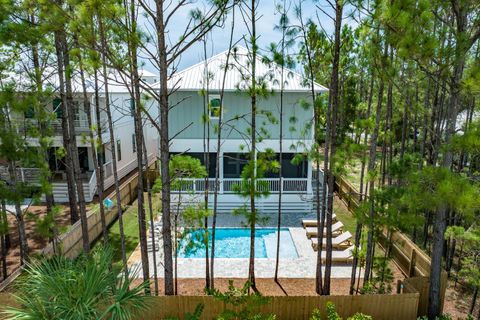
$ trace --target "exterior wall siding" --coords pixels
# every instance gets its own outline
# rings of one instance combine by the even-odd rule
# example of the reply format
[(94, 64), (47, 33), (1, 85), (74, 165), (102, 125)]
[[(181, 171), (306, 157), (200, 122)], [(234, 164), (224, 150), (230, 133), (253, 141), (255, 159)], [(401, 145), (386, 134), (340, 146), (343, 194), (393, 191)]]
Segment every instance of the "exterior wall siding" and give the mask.
[[(203, 139), (203, 123), (202, 119), (204, 111), (204, 106), (203, 97), (197, 92), (192, 92), (178, 91), (170, 96), (170, 105), (178, 104), (171, 110), (169, 121), (170, 125), (169, 130), (169, 135), (172, 136), (178, 134), (177, 139)], [(250, 125), (249, 121), (250, 117), (250, 99), (245, 93), (225, 92), (224, 104), (223, 122), (228, 124), (224, 126), (222, 136), (226, 139), (239, 140), (243, 140)], [(300, 104), (302, 99), (309, 99), (308, 94), (302, 93), (292, 93), (288, 92), (284, 94), (284, 139), (299, 140), (312, 140), (311, 131), (305, 129), (305, 126), (312, 123), (313, 117), (313, 111), (312, 106), (306, 110)], [(280, 97), (278, 93), (276, 93), (267, 98), (262, 98), (258, 100), (258, 109), (264, 111), (270, 112), (279, 121)], [(266, 116), (259, 113), (257, 119), (259, 126), (263, 126), (268, 134), (265, 138), (274, 140), (279, 139), (279, 123), (273, 124), (268, 120)], [(210, 131), (212, 137), (216, 136), (215, 129), (215, 120), (212, 120)], [(289, 121), (294, 117), (296, 122)]]

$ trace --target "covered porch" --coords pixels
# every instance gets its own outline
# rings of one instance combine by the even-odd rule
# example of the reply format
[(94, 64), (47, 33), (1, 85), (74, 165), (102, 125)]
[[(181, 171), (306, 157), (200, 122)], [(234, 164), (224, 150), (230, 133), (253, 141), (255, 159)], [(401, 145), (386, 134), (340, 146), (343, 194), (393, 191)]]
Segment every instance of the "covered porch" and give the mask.
[[(207, 170), (208, 178), (182, 178), (181, 183), (177, 183), (171, 188), (172, 196), (172, 205), (178, 204), (184, 206), (204, 201), (204, 195), (207, 185), (210, 194), (208, 206), (213, 209), (213, 194), (217, 182), (218, 197), (217, 208), (218, 212), (227, 213), (243, 205), (248, 205), (249, 200), (238, 194), (243, 184), (249, 183), (241, 178), (242, 170), (248, 161), (245, 153), (226, 153), (221, 153), (218, 182), (215, 178), (216, 166), (216, 153), (209, 153), (209, 164)], [(267, 197), (257, 197), (256, 202), (256, 207), (263, 212), (268, 213), (278, 211), (278, 199), (281, 190), (282, 196), (282, 211), (296, 213), (312, 211), (313, 202), (312, 173), (311, 164), (308, 159), (293, 162), (294, 153), (283, 153), (282, 158), (282, 174), (280, 178), (278, 172), (267, 172), (264, 177), (257, 179), (256, 184), (257, 191), (269, 193)], [(198, 159), (205, 166), (205, 157), (203, 153), (182, 153)]]

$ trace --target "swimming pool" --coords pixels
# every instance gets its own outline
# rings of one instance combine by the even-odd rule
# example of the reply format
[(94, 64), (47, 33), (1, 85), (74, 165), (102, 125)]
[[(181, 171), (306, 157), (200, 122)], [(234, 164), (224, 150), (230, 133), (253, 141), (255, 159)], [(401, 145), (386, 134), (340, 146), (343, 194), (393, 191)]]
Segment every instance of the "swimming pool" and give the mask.
[[(249, 258), (250, 250), (250, 228), (217, 228), (215, 235), (215, 258)], [(276, 254), (277, 228), (257, 228), (255, 234), (255, 258), (275, 258)], [(178, 258), (205, 258), (205, 245), (199, 240), (201, 233), (197, 231), (190, 234), (179, 241), (179, 247)], [(292, 259), (299, 257), (290, 233), (286, 227), (280, 230), (281, 243), (280, 248), (280, 257)], [(209, 230), (209, 252), (211, 249), (211, 230)], [(194, 246), (190, 245), (195, 242)]]

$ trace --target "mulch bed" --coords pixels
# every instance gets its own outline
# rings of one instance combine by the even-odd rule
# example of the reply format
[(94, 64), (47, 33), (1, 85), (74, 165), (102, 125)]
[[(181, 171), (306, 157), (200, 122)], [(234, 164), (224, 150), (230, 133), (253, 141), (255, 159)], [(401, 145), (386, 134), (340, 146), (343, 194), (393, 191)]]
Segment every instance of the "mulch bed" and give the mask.
[[(8, 274), (10, 274), (20, 266), (20, 252), (18, 231), (16, 219), (13, 215), (7, 214), (9, 225), (9, 230), (11, 245), (7, 255), (7, 264)], [(47, 240), (38, 235), (36, 231), (36, 223), (33, 219), (26, 216), (25, 219), (25, 224), (28, 246), (29, 246), (30, 254), (41, 251), (47, 244)], [(60, 214), (56, 218), (57, 226), (61, 227), (70, 225), (70, 211), (67, 205), (65, 206)], [(29, 209), (29, 213), (42, 218), (46, 213), (46, 206), (31, 206)], [(3, 275), (0, 267), (0, 283), (3, 279)]]
[[(315, 291), (315, 279), (295, 278), (280, 278), (277, 284), (272, 278), (256, 278), (256, 284), (257, 290), (264, 295), (269, 296), (313, 296), (317, 295)], [(196, 296), (201, 295), (205, 295), (204, 289), (205, 285), (205, 279), (191, 279), (183, 278), (178, 280), (178, 295), (183, 295), (185, 296), (192, 295)], [(340, 278), (331, 279), (331, 295), (349, 295), (350, 279)], [(228, 289), (229, 281), (233, 280), (236, 287), (242, 287), (247, 280), (238, 278), (232, 279), (220, 278), (215, 278), (215, 288), (223, 292)], [(159, 295), (164, 295), (164, 280), (162, 278), (158, 280), (159, 288)], [(134, 281), (134, 285), (140, 284), (141, 280), (139, 279)], [(151, 288), (153, 293), (154, 286), (152, 278)]]

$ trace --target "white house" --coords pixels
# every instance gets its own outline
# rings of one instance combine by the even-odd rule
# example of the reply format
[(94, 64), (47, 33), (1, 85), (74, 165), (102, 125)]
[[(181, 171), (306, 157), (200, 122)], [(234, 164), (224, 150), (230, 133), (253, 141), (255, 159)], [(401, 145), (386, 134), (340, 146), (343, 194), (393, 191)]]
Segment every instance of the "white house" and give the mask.
[[(93, 124), (101, 126), (102, 132), (100, 140), (105, 151), (105, 156), (103, 160), (105, 190), (114, 184), (110, 141), (110, 137), (107, 124), (107, 115), (105, 109), (105, 92), (102, 83), (100, 90), (100, 100), (101, 112), (100, 121), (97, 121), (94, 107), (95, 97), (92, 77), (87, 77), (86, 81), (87, 87), (87, 95), (90, 100), (91, 110), (84, 110), (83, 99), (79, 76), (75, 75), (73, 79), (73, 83), (75, 110), (75, 130), (83, 184), (86, 202), (90, 202), (97, 192), (96, 175), (94, 171), (93, 154), (88, 136), (90, 131), (87, 118), (87, 111), (91, 114)], [(121, 82), (119, 77), (112, 73), (109, 77), (109, 85), (110, 107), (112, 114), (117, 160), (117, 169), (120, 180), (137, 167), (137, 160), (134, 129), (134, 122), (131, 110), (131, 100), (127, 86)], [(51, 112), (56, 113), (57, 117), (52, 124), (54, 131), (52, 147), (49, 151), (49, 165), (53, 175), (53, 194), (56, 202), (68, 202), (68, 193), (64, 160), (57, 157), (56, 149), (63, 146), (63, 140), (62, 136), (60, 99), (56, 98), (50, 104)], [(149, 162), (156, 158), (158, 147), (158, 132), (145, 120), (144, 133)], [(38, 178), (38, 168), (17, 168), (17, 179), (34, 183)], [(15, 120), (19, 123), (18, 130), (22, 131), (27, 126), (35, 125), (34, 114), (27, 112), (22, 115), (15, 115)], [(142, 70), (141, 75), (144, 82), (153, 84), (158, 81), (158, 77), (147, 71)], [(0, 166), (0, 178), (9, 180), (7, 168)], [(57, 81), (53, 73), (51, 82), (54, 87)], [(154, 113), (158, 108), (151, 103), (147, 108), (154, 108)], [(30, 144), (34, 146), (39, 142), (31, 140)], [(94, 135), (97, 139), (96, 129)]]
[[(208, 173), (209, 177), (209, 189), (213, 191), (216, 157), (216, 148), (219, 105), (227, 53), (223, 52), (205, 61), (201, 62), (175, 74), (169, 80), (169, 88), (172, 92), (169, 98), (171, 109), (169, 119), (169, 136), (173, 137), (170, 148), (171, 154), (184, 153), (200, 159), (203, 164), (204, 140), (204, 125), (202, 119), (204, 112), (204, 96), (199, 93), (208, 90), (208, 100), (212, 106), (209, 112), (211, 121), (209, 142), (210, 148)], [(273, 173), (264, 179), (268, 184), (270, 196), (257, 200), (258, 209), (264, 212), (277, 211), (279, 187), (283, 189), (283, 212), (311, 212), (313, 194), (311, 161), (305, 158), (298, 166), (290, 163), (295, 154), (306, 152), (313, 143), (313, 133), (311, 129), (313, 122), (313, 106), (307, 107), (302, 101), (312, 102), (312, 96), (310, 87), (302, 76), (293, 70), (284, 70), (283, 146), (282, 181), (278, 178), (278, 173)], [(233, 186), (241, 181), (240, 175), (245, 163), (245, 153), (250, 142), (246, 135), (250, 117), (250, 98), (246, 92), (241, 90), (248, 87), (248, 69), (249, 61), (247, 49), (237, 48), (230, 60), (231, 67), (227, 71), (224, 91), (223, 111), (220, 158), (220, 191), (218, 203), (219, 212), (228, 212), (248, 201), (235, 194)], [(278, 65), (268, 65), (258, 56), (256, 63), (257, 77), (263, 77), (271, 94), (265, 98), (258, 98), (258, 107), (257, 125), (261, 127), (263, 139), (258, 145), (258, 153), (269, 147), (279, 153), (279, 123), (271, 123), (264, 114), (269, 111), (278, 121), (280, 112), (280, 80), (281, 70)], [(202, 193), (205, 187), (204, 179), (191, 181), (189, 192)], [(314, 88), (315, 94), (322, 94), (328, 90), (323, 86), (315, 84)], [(209, 205), (213, 207), (213, 196), (210, 196)], [(207, 88), (206, 74), (209, 79)]]

